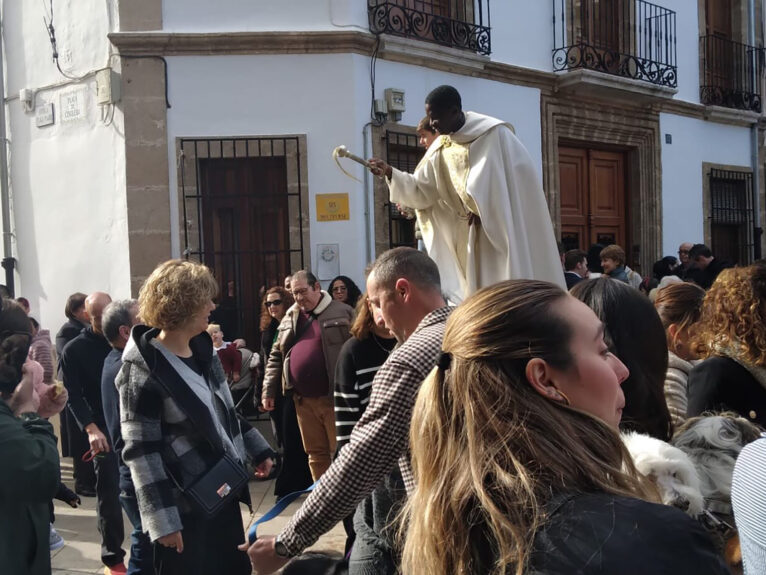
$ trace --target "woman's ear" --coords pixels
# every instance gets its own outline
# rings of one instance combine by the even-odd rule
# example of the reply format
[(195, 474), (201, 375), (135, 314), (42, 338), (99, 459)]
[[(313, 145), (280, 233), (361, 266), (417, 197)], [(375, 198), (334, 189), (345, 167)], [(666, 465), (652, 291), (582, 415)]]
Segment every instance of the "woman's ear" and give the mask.
[(551, 367), (542, 358), (532, 358), (527, 364), (525, 371), (526, 378), (535, 391), (546, 398), (560, 401), (563, 399), (561, 395), (558, 391), (553, 380)]
[(678, 324), (674, 323), (672, 323), (668, 326), (667, 330), (668, 334), (669, 335), (671, 340), (674, 340), (677, 336), (680, 331)]

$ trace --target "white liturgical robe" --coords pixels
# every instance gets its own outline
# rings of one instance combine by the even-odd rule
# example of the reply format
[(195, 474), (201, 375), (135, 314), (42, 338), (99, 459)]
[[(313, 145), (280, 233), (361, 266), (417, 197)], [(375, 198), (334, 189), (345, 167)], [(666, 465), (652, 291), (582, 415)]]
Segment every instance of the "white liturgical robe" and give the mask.
[(393, 168), (392, 177), (388, 180), (391, 202), (414, 208), (428, 253), (439, 267), (443, 291), (453, 303), (458, 303), (477, 290), (502, 280), (515, 279), (534, 279), (552, 282), (564, 288), (565, 283), (550, 215), (538, 173), (526, 149), (515, 135), (512, 126), (500, 120), (472, 112), (465, 112), (465, 125), (455, 133), (441, 136), (434, 141), (412, 175)]

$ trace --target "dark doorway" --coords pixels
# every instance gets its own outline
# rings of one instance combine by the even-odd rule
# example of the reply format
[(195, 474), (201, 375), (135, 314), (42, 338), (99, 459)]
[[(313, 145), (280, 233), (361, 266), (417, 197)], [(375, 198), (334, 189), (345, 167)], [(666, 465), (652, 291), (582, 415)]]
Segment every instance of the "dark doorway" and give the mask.
[[(218, 148), (208, 140), (202, 147), (199, 140), (194, 141), (195, 171), (192, 177), (198, 183), (195, 190), (184, 177), (184, 211), (188, 230), (185, 236), (187, 257), (198, 259), (212, 269), (219, 285), (219, 302), (212, 318), (221, 325), (227, 340), (243, 337), (251, 350), (259, 346), (260, 289), (282, 284), (285, 276), (303, 267), (301, 180), (297, 139), (292, 149), (284, 139), (259, 141), (257, 156), (247, 144), (244, 149), (251, 154), (227, 154), (224, 142), (220, 140)], [(230, 148), (232, 152), (237, 149), (238, 142), (233, 142)], [(270, 143), (265, 154), (263, 141)]]

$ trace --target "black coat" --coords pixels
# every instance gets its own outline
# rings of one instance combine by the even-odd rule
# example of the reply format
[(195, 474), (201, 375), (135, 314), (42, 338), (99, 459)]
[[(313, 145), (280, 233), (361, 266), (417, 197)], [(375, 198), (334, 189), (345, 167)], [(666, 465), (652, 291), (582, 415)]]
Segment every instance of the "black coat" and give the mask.
[(91, 423), (95, 423), (103, 433), (105, 429), (101, 391), (102, 372), (105, 358), (111, 352), (112, 348), (103, 336), (94, 332), (92, 327), (88, 327), (79, 335), (65, 346), (60, 357), (60, 365), (63, 377), (63, 382), (69, 393), (68, 408), (75, 418), (81, 430)]
[(722, 575), (730, 573), (722, 559), (716, 552), (709, 537), (700, 524), (675, 508), (634, 499), (599, 493), (572, 496), (552, 507), (552, 516), (536, 536), (527, 575), (679, 575), (683, 574), (706, 575)]
[(566, 271), (564, 275), (567, 289), (567, 291), (585, 279), (574, 272), (570, 271)]
[(710, 357), (693, 368), (688, 378), (688, 400), (687, 413), (689, 417), (700, 415), (706, 411), (734, 411), (755, 424), (766, 427), (766, 390), (746, 368), (734, 360), (727, 357)]
[(57, 355), (60, 357), (66, 344), (78, 336), (87, 325), (82, 323), (75, 319), (70, 319), (65, 323), (64, 323), (56, 335), (56, 339), (55, 342)]

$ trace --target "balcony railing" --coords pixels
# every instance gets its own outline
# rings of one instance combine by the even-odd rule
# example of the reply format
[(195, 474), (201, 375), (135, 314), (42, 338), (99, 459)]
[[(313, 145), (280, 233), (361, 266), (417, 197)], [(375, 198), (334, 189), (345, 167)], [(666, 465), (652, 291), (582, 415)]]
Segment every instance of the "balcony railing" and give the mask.
[(376, 34), (382, 33), (418, 39), (456, 48), (465, 49), (485, 55), (491, 53), (489, 0), (368, 0), (368, 11), (370, 30)]
[(739, 43), (718, 36), (709, 35), (700, 37), (700, 49), (703, 73), (701, 80), (700, 97), (703, 104), (720, 106), (753, 111), (760, 113), (762, 109), (761, 85), (761, 77), (764, 67), (763, 49)]
[(676, 19), (676, 12), (643, 0), (553, 0), (554, 14), (554, 40), (553, 63), (554, 71), (586, 69), (643, 81), (666, 87), (677, 88)]

